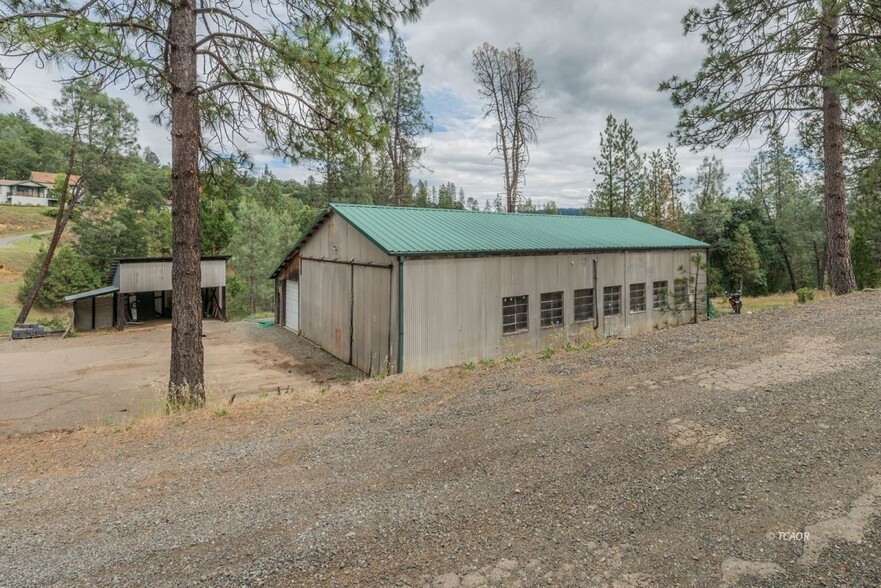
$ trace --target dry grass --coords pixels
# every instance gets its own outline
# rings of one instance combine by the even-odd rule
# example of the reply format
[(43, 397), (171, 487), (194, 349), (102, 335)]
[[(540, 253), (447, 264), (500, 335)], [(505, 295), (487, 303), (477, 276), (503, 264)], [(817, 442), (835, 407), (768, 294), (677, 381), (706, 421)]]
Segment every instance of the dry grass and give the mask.
[[(24, 272), (39, 252), (40, 248), (46, 241), (45, 236), (20, 240), (11, 246), (0, 249), (0, 336), (10, 332), (21, 308), (17, 298), (17, 294), (22, 282)], [(29, 321), (37, 321), (51, 318), (55, 316), (65, 316), (68, 312), (67, 308), (63, 307), (55, 309), (33, 309), (29, 316)], [(28, 208), (26, 207), (11, 207), (4, 205), (3, 208)]]
[(54, 227), (55, 220), (42, 214), (48, 209), (44, 207), (32, 206), (24, 206), (1, 204), (0, 209), (0, 237), (23, 234), (31, 232), (50, 230)]
[[(756, 312), (773, 308), (782, 308), (791, 307), (797, 305), (797, 300), (796, 293), (778, 293), (764, 296), (752, 297), (742, 297), (743, 302), (742, 313), (752, 312)], [(731, 314), (731, 308), (726, 297), (718, 297), (713, 299), (713, 304), (718, 315), (724, 315)], [(825, 291), (814, 291), (814, 302), (826, 299), (830, 297), (829, 293)]]

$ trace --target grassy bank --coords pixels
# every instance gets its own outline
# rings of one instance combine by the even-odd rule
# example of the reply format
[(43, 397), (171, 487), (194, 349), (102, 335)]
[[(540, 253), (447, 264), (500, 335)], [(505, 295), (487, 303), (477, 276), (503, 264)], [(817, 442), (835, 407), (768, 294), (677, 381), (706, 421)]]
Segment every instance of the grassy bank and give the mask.
[[(0, 335), (8, 334), (11, 330), (19, 313), (21, 306), (16, 296), (23, 280), (23, 275), (25, 271), (39, 252), (41, 245), (45, 243), (46, 237), (38, 237), (23, 239), (8, 247), (0, 248)], [(66, 316), (67, 308), (62, 308), (47, 310), (36, 308), (31, 311), (28, 321), (35, 322), (57, 316)]]
[(0, 237), (16, 235), (53, 229), (55, 220), (43, 214), (49, 209), (39, 206), (25, 206), (0, 204)]

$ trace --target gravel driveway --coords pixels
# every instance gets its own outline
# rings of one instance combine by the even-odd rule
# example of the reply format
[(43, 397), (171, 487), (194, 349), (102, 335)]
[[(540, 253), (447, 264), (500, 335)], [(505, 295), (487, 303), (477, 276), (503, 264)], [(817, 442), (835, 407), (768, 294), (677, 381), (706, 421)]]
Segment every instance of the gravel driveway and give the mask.
[(881, 293), (863, 293), (790, 309), (775, 310), (662, 331), (589, 349), (471, 369), (458, 368), (334, 386), (314, 393), (253, 400), (218, 413), (207, 410), (115, 428), (9, 437), (0, 448), (0, 585), (285, 586), (879, 586), (881, 563)]
[[(26, 340), (0, 340), (0, 434), (38, 432), (129, 420), (162, 412), (168, 375), (171, 327), (170, 321), (153, 321), (137, 326), (131, 326), (121, 333), (114, 330), (88, 331), (75, 338), (50, 337)], [(309, 389), (328, 381), (358, 379), (361, 373), (287, 330), (280, 328), (259, 328), (253, 322), (225, 322), (210, 320), (203, 323), (203, 339), (206, 363), (206, 395), (209, 403), (225, 402), (234, 394), (239, 398), (285, 390)]]

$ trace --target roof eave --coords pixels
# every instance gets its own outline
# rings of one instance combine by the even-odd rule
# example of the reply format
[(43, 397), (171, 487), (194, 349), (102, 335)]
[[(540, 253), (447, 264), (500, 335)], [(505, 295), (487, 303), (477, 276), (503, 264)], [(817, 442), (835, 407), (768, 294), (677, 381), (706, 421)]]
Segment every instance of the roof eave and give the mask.
[(602, 247), (554, 249), (520, 249), (498, 250), (449, 250), (427, 251), (388, 251), (389, 255), (398, 257), (431, 256), (483, 255), (492, 256), (513, 254), (522, 255), (537, 255), (579, 253), (595, 253), (619, 251), (650, 251), (706, 249), (710, 245), (699, 243), (697, 244), (687, 244), (672, 246), (644, 246), (624, 247), (620, 246)]

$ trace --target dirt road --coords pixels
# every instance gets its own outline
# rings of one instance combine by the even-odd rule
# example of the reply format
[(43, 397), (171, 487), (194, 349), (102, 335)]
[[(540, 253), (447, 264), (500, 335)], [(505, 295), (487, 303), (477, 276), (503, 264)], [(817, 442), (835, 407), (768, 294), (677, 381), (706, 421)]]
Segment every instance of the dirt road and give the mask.
[(0, 446), (0, 582), (12, 586), (127, 585), (282, 586), (879, 586), (881, 559), (881, 293), (862, 293), (796, 308), (740, 316), (668, 330), (592, 349), (469, 369), (460, 368), (333, 387), (323, 394), (274, 398), (233, 406), (228, 414), (201, 411), (118, 429), (13, 437)]
[[(0, 340), (0, 434), (76, 428), (80, 426), (117, 421), (161, 412), (169, 365), (170, 323), (164, 322), (149, 326), (132, 326), (122, 333), (111, 331), (88, 332), (76, 338), (51, 338), (20, 341)], [(277, 391), (277, 387), (298, 389), (311, 388), (318, 382), (343, 377), (347, 379), (360, 377), (357, 372), (287, 331), (280, 329), (258, 329), (255, 323), (206, 321), (204, 327), (207, 397), (224, 401), (234, 394), (241, 396)]]
[(49, 234), (51, 231), (39, 231), (35, 232), (29, 233), (4, 237), (0, 237), (0, 248), (8, 247), (19, 241), (26, 239), (32, 238), (36, 234), (40, 235)]

